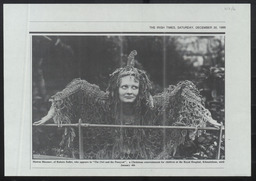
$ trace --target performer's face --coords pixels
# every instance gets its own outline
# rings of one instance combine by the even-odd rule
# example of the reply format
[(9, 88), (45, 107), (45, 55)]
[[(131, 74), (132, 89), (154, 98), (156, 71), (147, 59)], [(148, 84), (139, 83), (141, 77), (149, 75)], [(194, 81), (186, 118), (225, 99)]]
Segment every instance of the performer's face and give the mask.
[(130, 103), (134, 102), (139, 92), (139, 81), (133, 76), (129, 76), (131, 75), (123, 77), (120, 80), (119, 93), (119, 97), (121, 101), (126, 103)]

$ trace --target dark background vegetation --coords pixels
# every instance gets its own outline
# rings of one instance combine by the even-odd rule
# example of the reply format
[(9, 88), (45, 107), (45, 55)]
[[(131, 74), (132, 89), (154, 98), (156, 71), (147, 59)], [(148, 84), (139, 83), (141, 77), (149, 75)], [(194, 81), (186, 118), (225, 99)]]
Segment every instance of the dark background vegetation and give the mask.
[[(123, 64), (125, 59), (132, 50), (137, 50), (138, 54), (135, 58), (147, 72), (153, 84), (153, 91), (155, 94), (161, 92), (171, 84), (176, 84), (180, 81), (185, 80), (190, 80), (196, 84), (202, 95), (205, 101), (205, 107), (210, 110), (214, 119), (225, 124), (224, 114), (225, 112), (224, 102), (225, 88), (225, 40), (224, 36), (32, 36), (32, 43), (33, 84), (33, 122), (38, 120), (46, 114), (50, 106), (48, 99), (58, 91), (62, 90), (72, 79), (77, 78), (84, 79), (91, 83), (98, 85), (102, 90), (106, 89), (110, 73)], [(61, 128), (37, 127), (33, 129), (33, 152), (39, 154), (65, 156), (64, 151), (58, 146), (62, 133)], [(208, 132), (208, 136), (194, 141), (202, 147), (193, 147), (193, 143), (184, 146), (180, 151), (180, 155), (184, 157), (189, 157), (193, 154), (193, 158), (213, 158), (216, 153), (216, 145), (217, 137), (215, 133)], [(222, 158), (224, 158), (224, 141), (222, 144)], [(194, 155), (195, 152), (200, 155)]]

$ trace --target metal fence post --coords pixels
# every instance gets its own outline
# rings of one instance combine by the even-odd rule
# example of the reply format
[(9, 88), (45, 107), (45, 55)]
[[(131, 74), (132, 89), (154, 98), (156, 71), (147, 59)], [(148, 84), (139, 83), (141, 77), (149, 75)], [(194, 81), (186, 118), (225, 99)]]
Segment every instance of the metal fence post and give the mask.
[(217, 155), (217, 159), (220, 159), (220, 151), (222, 139), (223, 123), (221, 123), (219, 135), (218, 149)]
[(81, 124), (82, 122), (80, 118), (79, 121), (78, 127), (79, 135), (79, 159), (83, 159), (84, 158), (83, 143), (83, 132)]

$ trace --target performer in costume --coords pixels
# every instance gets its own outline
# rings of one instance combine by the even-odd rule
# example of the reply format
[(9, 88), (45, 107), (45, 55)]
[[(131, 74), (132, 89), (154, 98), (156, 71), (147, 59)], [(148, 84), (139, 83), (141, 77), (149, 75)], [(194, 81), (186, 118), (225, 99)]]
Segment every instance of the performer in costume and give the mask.
[[(73, 80), (65, 89), (51, 97), (52, 105), (47, 115), (33, 125), (38, 125), (43, 124), (52, 118), (60, 127), (62, 123), (77, 123), (80, 118), (83, 123), (104, 124), (133, 125), (171, 125), (203, 127), (208, 123), (218, 127), (220, 124), (213, 120), (209, 111), (205, 108), (199, 92), (191, 81), (184, 81), (179, 83), (175, 86), (171, 86), (162, 93), (157, 95), (152, 96), (150, 92), (152, 88), (151, 83), (145, 71), (136, 67), (134, 58), (137, 53), (134, 49), (128, 57), (127, 65), (116, 70), (111, 74), (108, 88), (105, 92), (100, 90), (98, 86), (91, 84), (84, 80), (78, 79)], [(88, 159), (165, 159), (172, 158), (175, 154), (178, 146), (184, 143), (187, 135), (190, 139), (194, 139), (197, 131), (190, 131), (178, 129), (152, 129), (130, 128), (86, 128), (84, 138), (85, 138), (84, 157)], [(75, 135), (74, 128), (66, 127), (61, 144), (71, 148)]]

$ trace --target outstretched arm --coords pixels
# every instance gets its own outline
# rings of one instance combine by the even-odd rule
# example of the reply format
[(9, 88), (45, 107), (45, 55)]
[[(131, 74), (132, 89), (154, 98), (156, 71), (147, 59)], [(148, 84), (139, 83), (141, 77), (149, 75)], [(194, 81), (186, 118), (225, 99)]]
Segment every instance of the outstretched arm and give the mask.
[(52, 105), (46, 116), (45, 116), (38, 121), (34, 122), (33, 125), (38, 126), (36, 125), (41, 125), (45, 123), (54, 117), (56, 113), (54, 106)]
[[(208, 123), (216, 127), (222, 126), (217, 121), (213, 119), (209, 110), (204, 107), (204, 104), (199, 91), (193, 83), (189, 81), (183, 81), (175, 86), (171, 86), (162, 93), (154, 96), (154, 102), (155, 106), (152, 112), (154, 113), (156, 119), (155, 124), (164, 125), (180, 126), (193, 127), (195, 128), (200, 127), (205, 127)], [(166, 139), (166, 146), (164, 150), (157, 156), (157, 159), (165, 158), (169, 158), (169, 156), (175, 156), (176, 151), (179, 145), (183, 144), (187, 138), (186, 138), (188, 134), (189, 139), (194, 140), (197, 132), (197, 130), (170, 129), (165, 131)]]
[(108, 97), (107, 93), (100, 90), (98, 86), (91, 84), (84, 80), (79, 79), (75, 79), (70, 83), (66, 86), (66, 88), (52, 96), (50, 101), (52, 101), (52, 105), (47, 115), (40, 120), (35, 122), (33, 125), (40, 125), (45, 123), (51, 119), (53, 119), (55, 123), (67, 123), (76, 122), (80, 119), (85, 122), (90, 121), (96, 122), (101, 120), (105, 115), (106, 111), (108, 108), (107, 103)]
[(157, 119), (162, 120), (164, 116), (168, 121), (168, 125), (175, 125), (175, 124), (187, 126), (200, 127), (204, 126), (208, 123), (217, 127), (222, 125), (212, 118), (210, 111), (204, 107), (204, 104), (199, 91), (193, 83), (189, 81), (184, 81), (175, 86), (171, 86), (162, 93), (154, 96), (154, 100), (155, 108), (154, 108)]
[(179, 83), (175, 89), (179, 88), (178, 94), (175, 96), (176, 100), (179, 96), (181, 102), (180, 105), (179, 113), (180, 113), (178, 121), (184, 122), (190, 126), (204, 126), (208, 123), (214, 126), (218, 126), (222, 125), (217, 122), (217, 121), (213, 119), (209, 110), (205, 108), (204, 104), (199, 91), (193, 83), (189, 81), (184, 81)]

